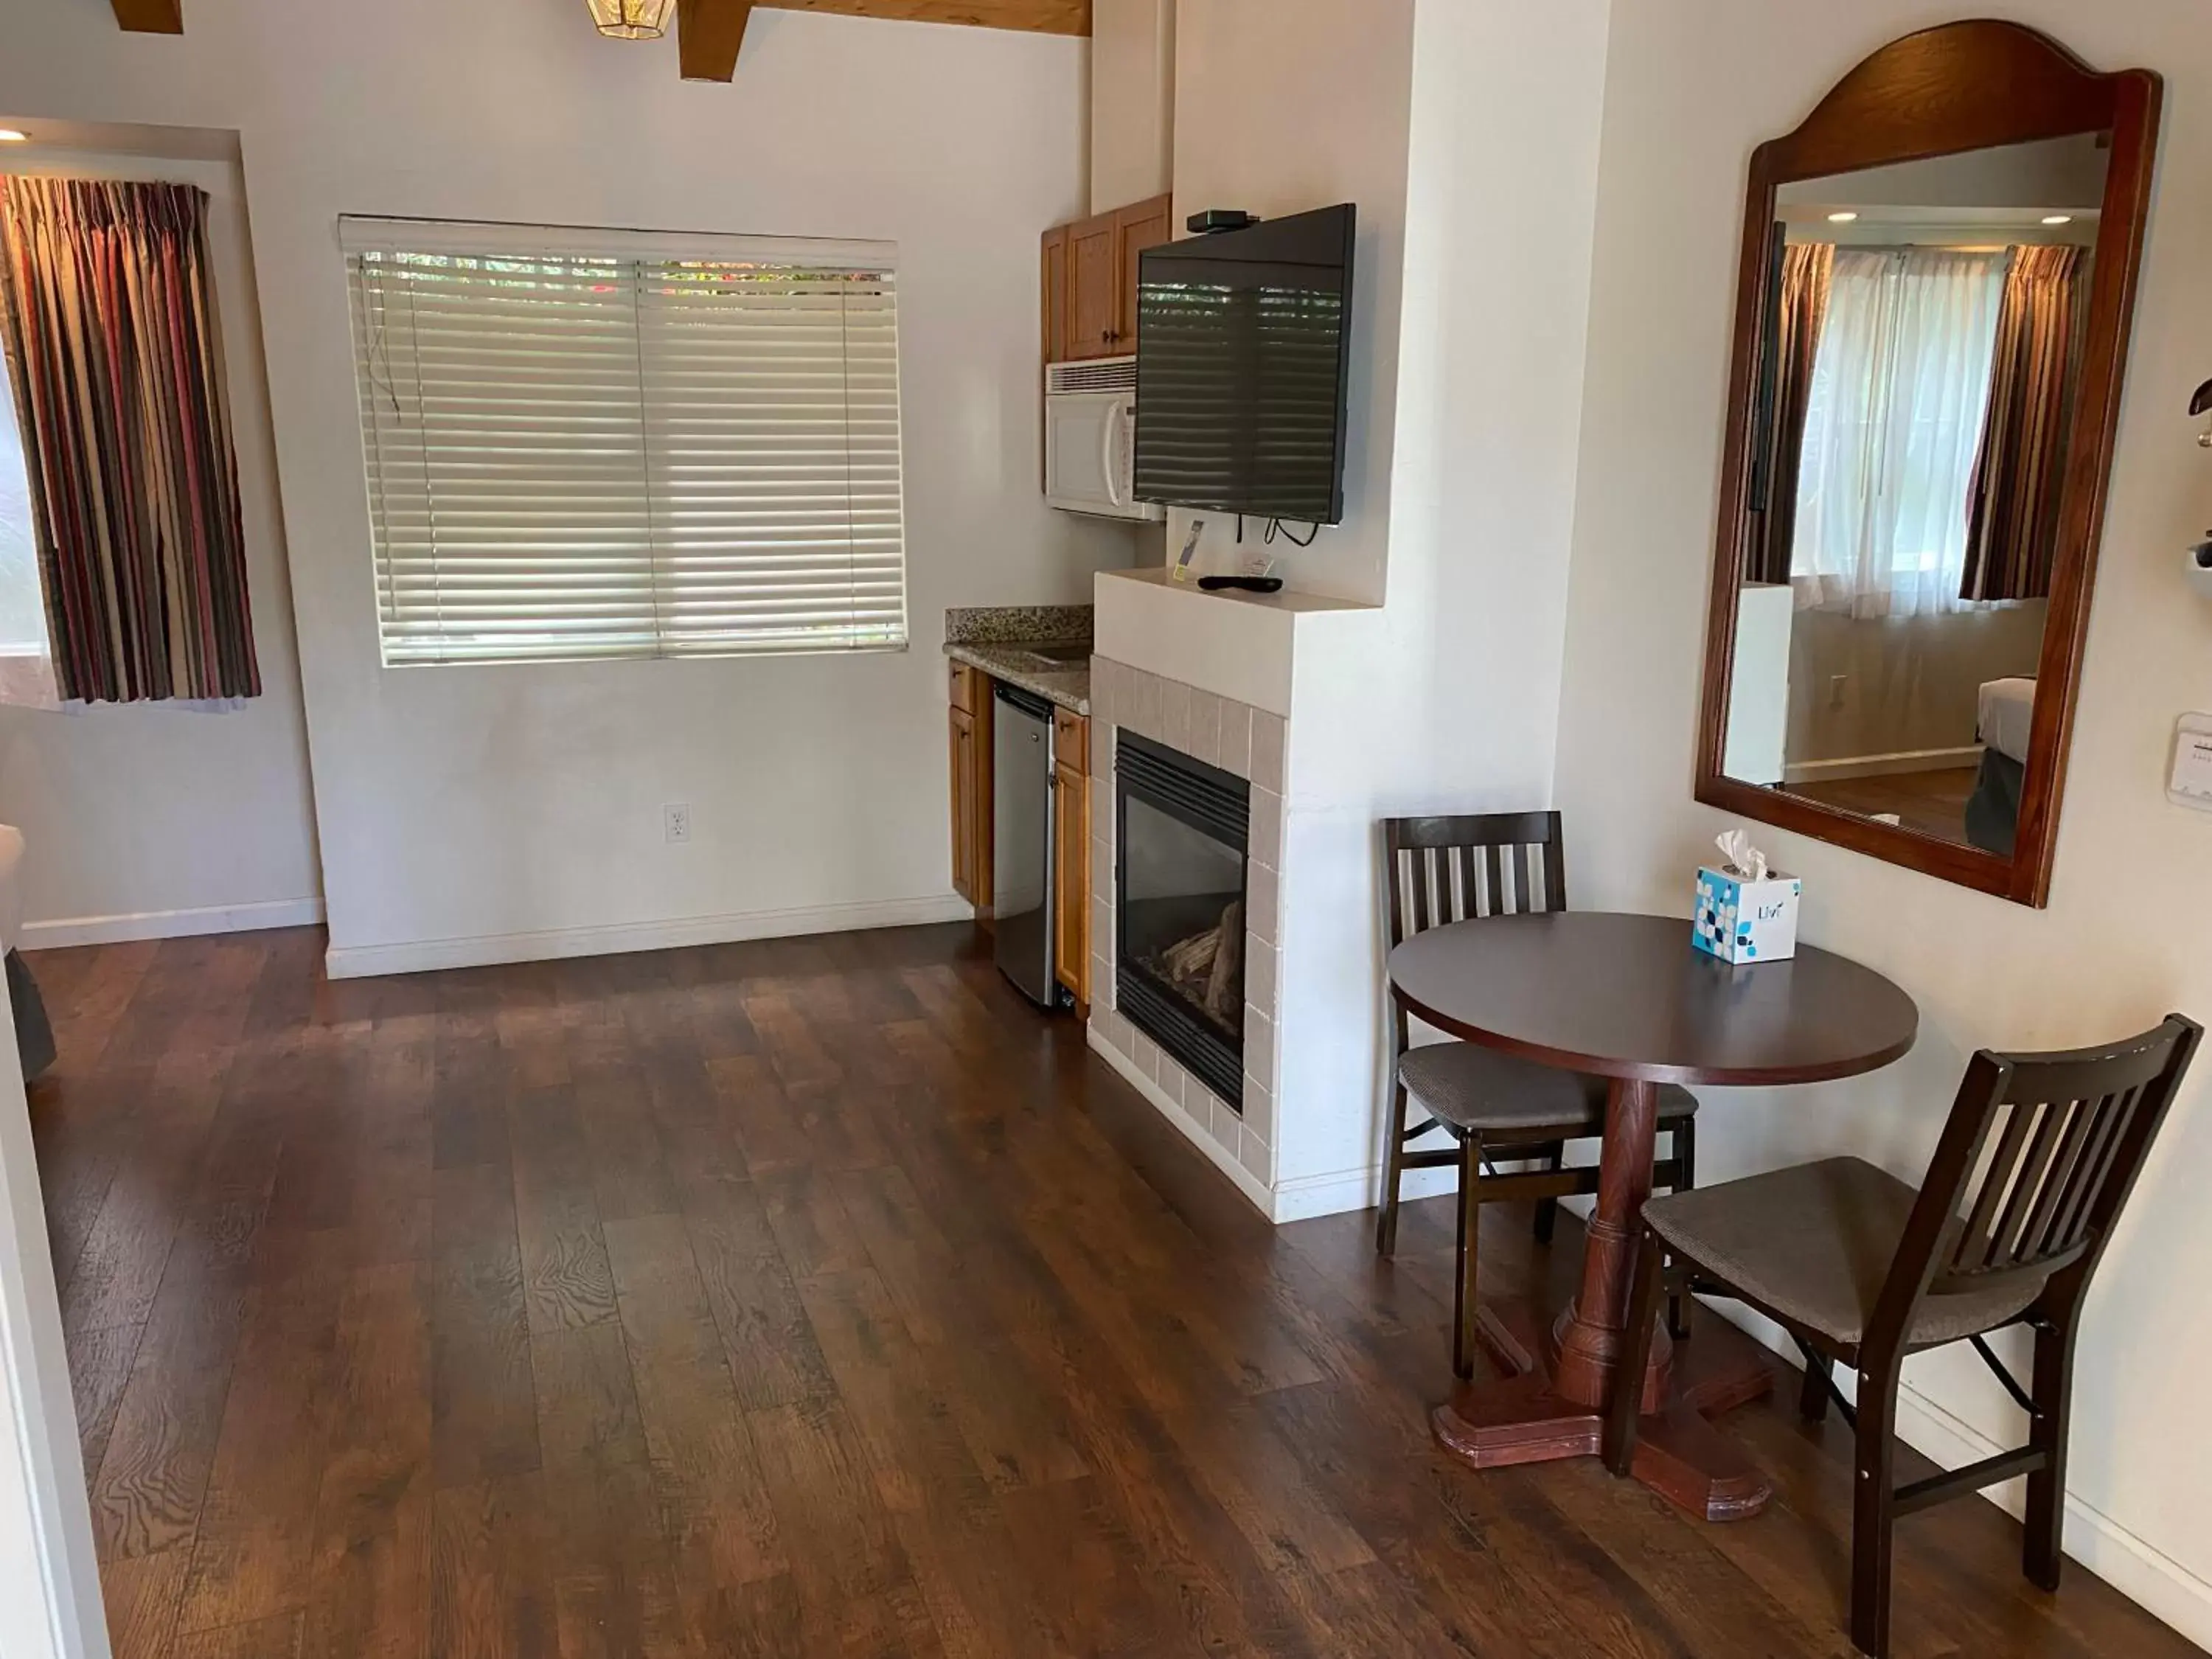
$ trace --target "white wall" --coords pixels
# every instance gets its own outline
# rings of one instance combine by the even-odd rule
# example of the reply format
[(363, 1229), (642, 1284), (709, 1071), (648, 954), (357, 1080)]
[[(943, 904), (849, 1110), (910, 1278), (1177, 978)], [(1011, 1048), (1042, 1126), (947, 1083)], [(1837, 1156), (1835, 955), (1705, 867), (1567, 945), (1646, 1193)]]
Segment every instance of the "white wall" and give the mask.
[[(246, 536), (248, 580), (264, 696), (220, 713), (173, 704), (102, 705), (67, 712), (0, 707), (0, 819), (25, 831), (26, 944), (39, 945), (313, 921), (320, 892), (296, 651), (242, 179), (236, 162), (75, 151), (34, 144), (10, 147), (0, 161), (8, 172), (173, 180), (209, 191), (211, 279), (221, 321)], [(0, 109), (30, 126), (24, 107), (9, 100)]]
[(1102, 212), (1170, 192), (1172, 184), (1176, 0), (1093, 0), (1091, 59), (1091, 210)]
[[(1872, 1079), (1790, 1092), (1711, 1092), (1700, 1138), (1702, 1173), (1715, 1180), (1836, 1152), (1851, 1152), (1917, 1178), (1971, 1050), (2073, 1044), (2146, 1027), (2172, 1008), (2212, 1016), (2212, 820), (2167, 806), (2160, 787), (2176, 714), (2212, 702), (2212, 610), (2184, 589), (2180, 554), (2212, 518), (2212, 471), (2181, 411), (2212, 361), (2204, 272), (2212, 266), (2212, 35), (2195, 0), (2121, 0), (2099, 8), (2014, 2), (1987, 8), (2045, 27), (2102, 68), (2149, 65), (2167, 76), (2166, 131), (2051, 908), (2041, 914), (1767, 829), (1759, 840), (1806, 883), (1804, 934), (1892, 974), (1920, 1003), (1923, 1034), (1913, 1056)], [(1838, 76), (1887, 40), (1951, 14), (1923, 0), (1681, 0), (1667, 7), (1619, 6), (1608, 88), (1559, 763), (1579, 902), (1687, 913), (1691, 872), (1723, 818), (1690, 799), (1704, 617), (1714, 527), (1742, 183), (1753, 146), (1796, 125)], [(2212, 1455), (2196, 1398), (2212, 1352), (2199, 1269), (2212, 1255), (2212, 1212), (2198, 1199), (2198, 1175), (2212, 1163), (2212, 1072), (2202, 1072), (2179, 1103), (2092, 1296), (2079, 1351), (2069, 1547), (2201, 1643), (2212, 1643), (2212, 1532), (2203, 1518)], [(2019, 1441), (2021, 1420), (1969, 1352), (1910, 1363), (1909, 1437), (1953, 1462)]]
[[(1084, 205), (1085, 43), (1066, 37), (762, 11), (753, 20), (734, 86), (680, 82), (672, 40), (653, 47), (600, 41), (580, 6), (534, 0), (388, 0), (372, 7), (304, 7), (269, 0), (198, 4), (181, 40), (121, 34), (105, 7), (0, 0), (0, 110), (238, 129), (252, 212), (335, 962), (343, 969), (386, 968), (951, 914), (941, 614), (948, 605), (1081, 599), (1097, 564), (1127, 556), (1127, 538), (1043, 508), (1037, 488), (1036, 238)], [(334, 229), (343, 212), (892, 240), (899, 243), (911, 652), (896, 655), (385, 671), (379, 663), (345, 283)], [(664, 844), (661, 805), (691, 804), (693, 842)]]
[[(1414, 0), (1182, 0), (1176, 20), (1174, 176), (1176, 226), (1206, 208), (1243, 209), (1271, 219), (1350, 202), (1358, 209), (1343, 525), (1321, 531), (1310, 551), (1280, 541), (1267, 550), (1290, 586), (1379, 605), (1385, 591), (1403, 264)], [(1194, 515), (1208, 521), (1201, 569), (1237, 570), (1244, 556), (1261, 552), (1259, 521), (1249, 522), (1247, 545), (1236, 546), (1234, 516), (1170, 510), (1166, 542), (1171, 556), (1182, 548)]]
[(1369, 602), (1300, 619), (1293, 665), (1285, 834), (1278, 1215), (1370, 1204), (1382, 1142), (1380, 1088), (1384, 1065), (1376, 820), (1394, 813), (1540, 805), (1550, 797), (1571, 526), (1607, 32), (1605, 0), (1529, 7), (1504, 0), (1304, 0), (1293, 8), (1237, 0), (1185, 0), (1178, 27), (1178, 210), (1226, 204), (1268, 214), (1354, 199), (1362, 211), (1346, 526), (1284, 556), (1292, 586)]
[[(1979, 687), (1996, 678), (2038, 674), (2047, 610), (2044, 600), (1993, 609), (1867, 619), (1815, 610), (1796, 611), (1791, 626), (1787, 759), (1793, 765), (1971, 748), (1977, 741)], [(1844, 677), (1841, 707), (1836, 707), (1832, 679)]]

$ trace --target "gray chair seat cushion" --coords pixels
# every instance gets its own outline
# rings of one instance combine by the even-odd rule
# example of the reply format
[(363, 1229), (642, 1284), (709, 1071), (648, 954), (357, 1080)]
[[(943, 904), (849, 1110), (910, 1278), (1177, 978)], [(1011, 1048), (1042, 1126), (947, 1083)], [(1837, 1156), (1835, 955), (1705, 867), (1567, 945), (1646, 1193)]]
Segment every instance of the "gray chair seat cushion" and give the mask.
[[(1438, 1120), (1483, 1135), (1525, 1134), (1534, 1139), (1601, 1135), (1607, 1097), (1607, 1080), (1560, 1071), (1473, 1043), (1452, 1042), (1410, 1049), (1400, 1061), (1399, 1076), (1412, 1097)], [(1697, 1099), (1683, 1088), (1668, 1085), (1659, 1090), (1659, 1116), (1662, 1127), (1686, 1120), (1697, 1111)]]
[[(1654, 1199), (1644, 1206), (1645, 1221), (1668, 1245), (1753, 1300), (1842, 1345), (1861, 1343), (1917, 1196), (1914, 1188), (1857, 1158), (1841, 1158)], [(1907, 1340), (1915, 1346), (1952, 1341), (2006, 1323), (2026, 1309), (2043, 1288), (2039, 1279), (1926, 1297)]]

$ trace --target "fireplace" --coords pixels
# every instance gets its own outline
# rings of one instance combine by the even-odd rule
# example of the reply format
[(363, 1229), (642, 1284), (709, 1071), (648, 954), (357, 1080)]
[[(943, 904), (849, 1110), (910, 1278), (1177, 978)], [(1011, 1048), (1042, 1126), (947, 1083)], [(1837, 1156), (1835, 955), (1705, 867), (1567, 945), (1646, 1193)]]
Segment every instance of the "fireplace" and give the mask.
[(1244, 780), (1124, 729), (1119, 736), (1116, 759), (1116, 995), (1119, 1012), (1231, 1108), (1241, 1112), (1243, 1091), (1245, 920), (1250, 787)]

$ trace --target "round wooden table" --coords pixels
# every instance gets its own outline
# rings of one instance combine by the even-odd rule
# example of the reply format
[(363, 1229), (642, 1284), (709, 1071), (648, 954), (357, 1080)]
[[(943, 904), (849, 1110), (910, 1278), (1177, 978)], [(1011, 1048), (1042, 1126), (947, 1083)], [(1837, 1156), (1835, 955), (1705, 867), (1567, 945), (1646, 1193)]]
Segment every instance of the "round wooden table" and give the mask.
[[(1832, 1080), (1878, 1069), (1908, 1053), (1917, 1036), (1917, 1008), (1903, 991), (1869, 968), (1801, 944), (1793, 960), (1731, 966), (1695, 950), (1686, 919), (1588, 912), (1486, 918), (1431, 929), (1399, 945), (1389, 960), (1395, 994), (1413, 1013), (1447, 1034), (1611, 1083), (1596, 1197), (1578, 1291), (1555, 1322), (1525, 1301), (1484, 1301), (1477, 1333), (1510, 1375), (1502, 1382), (1463, 1384), (1432, 1419), (1441, 1443), (1479, 1468), (1596, 1454), (1626, 1327), (1640, 1209), (1652, 1189), (1658, 1084), (1765, 1086)], [(1640, 1389), (1644, 1409), (1635, 1473), (1691, 1511), (1717, 1520), (1755, 1515), (1771, 1493), (1764, 1477), (1704, 1416), (1754, 1399), (1772, 1387), (1771, 1358), (1730, 1325), (1708, 1317), (1692, 1340), (1676, 1347), (1662, 1322)]]

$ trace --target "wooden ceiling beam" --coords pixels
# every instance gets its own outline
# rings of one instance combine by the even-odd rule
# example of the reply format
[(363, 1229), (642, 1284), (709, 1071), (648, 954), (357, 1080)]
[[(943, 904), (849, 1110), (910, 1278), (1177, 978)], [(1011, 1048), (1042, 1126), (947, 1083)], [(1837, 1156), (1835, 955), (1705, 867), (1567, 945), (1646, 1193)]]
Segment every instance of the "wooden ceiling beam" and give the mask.
[[(679, 0), (678, 28), (682, 76), (688, 80), (731, 82), (755, 3), (777, 9), (1087, 36), (1091, 31), (1092, 0)], [(180, 0), (114, 0), (119, 10), (126, 5), (177, 4)]]
[(1078, 35), (1091, 33), (1092, 0), (759, 0), (760, 3), (779, 9)]
[(112, 9), (121, 29), (130, 32), (179, 34), (183, 33), (182, 0), (112, 0)]
[(688, 80), (730, 82), (732, 78), (755, 0), (679, 0), (678, 32), (682, 76)]

